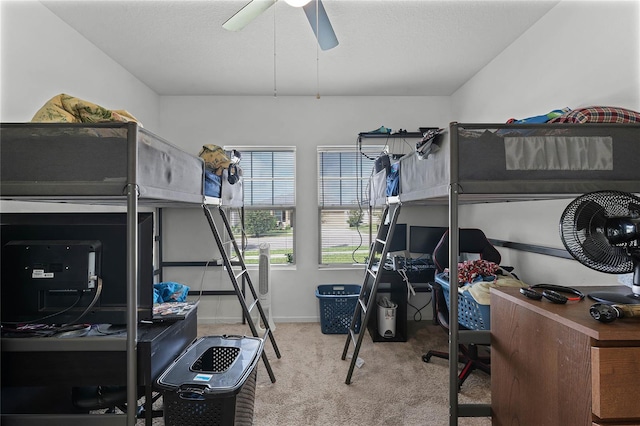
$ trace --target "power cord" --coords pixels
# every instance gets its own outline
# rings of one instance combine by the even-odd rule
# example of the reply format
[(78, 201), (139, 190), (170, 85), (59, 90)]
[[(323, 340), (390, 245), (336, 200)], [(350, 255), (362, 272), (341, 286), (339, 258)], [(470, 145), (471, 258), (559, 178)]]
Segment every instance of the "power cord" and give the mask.
[(433, 296), (430, 297), (426, 304), (419, 308), (410, 303), (411, 296), (415, 296), (415, 288), (411, 285), (405, 268), (397, 270), (398, 274), (402, 277), (407, 286), (407, 305), (411, 307), (416, 311), (414, 314), (414, 321), (422, 321), (422, 313), (421, 311), (431, 304)]
[(421, 311), (431, 304), (433, 297), (431, 294), (428, 301), (423, 306), (418, 308), (409, 302), (407, 302), (407, 305), (410, 306), (415, 309), (414, 317), (414, 321), (418, 322), (422, 320), (422, 313)]

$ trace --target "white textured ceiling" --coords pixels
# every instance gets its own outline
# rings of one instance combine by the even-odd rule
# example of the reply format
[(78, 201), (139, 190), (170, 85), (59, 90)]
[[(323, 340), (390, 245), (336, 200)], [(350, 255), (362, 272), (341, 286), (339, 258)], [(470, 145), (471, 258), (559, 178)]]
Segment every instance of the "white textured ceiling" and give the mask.
[(326, 51), (319, 50), (309, 23), (303, 11), (292, 7), (281, 0), (239, 32), (228, 32), (221, 25), (249, 0), (156, 1), (152, 0), (124, 1), (84, 0), (80, 1), (42, 1), (45, 6), (139, 79), (160, 95), (317, 95), (432, 95), (450, 95), (551, 9), (559, 1), (513, 0), (502, 1), (424, 0), (323, 0), (324, 5), (340, 44), (336, 48)]

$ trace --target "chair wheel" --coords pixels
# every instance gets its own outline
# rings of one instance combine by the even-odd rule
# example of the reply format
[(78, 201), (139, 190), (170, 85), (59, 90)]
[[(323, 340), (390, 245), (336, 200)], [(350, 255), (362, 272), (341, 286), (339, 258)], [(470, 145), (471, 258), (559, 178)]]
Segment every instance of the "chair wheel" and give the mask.
[(425, 354), (422, 357), (423, 362), (428, 363), (430, 360), (432, 355), (429, 353)]

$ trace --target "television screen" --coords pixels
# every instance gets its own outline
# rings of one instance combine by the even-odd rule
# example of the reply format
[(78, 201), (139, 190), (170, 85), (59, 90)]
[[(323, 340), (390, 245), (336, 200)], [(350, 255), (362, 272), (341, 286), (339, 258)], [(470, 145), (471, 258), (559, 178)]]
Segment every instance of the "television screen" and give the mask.
[(412, 253), (433, 254), (435, 248), (445, 232), (449, 228), (445, 227), (421, 226), (411, 226), (409, 232), (409, 251)]
[[(0, 215), (0, 232), (2, 259), (0, 281), (1, 319), (3, 324), (21, 323), (68, 324), (75, 322), (94, 323), (125, 324), (127, 315), (127, 228), (126, 213), (6, 213)], [(153, 258), (154, 230), (152, 213), (138, 213), (138, 319), (151, 319), (153, 307)]]

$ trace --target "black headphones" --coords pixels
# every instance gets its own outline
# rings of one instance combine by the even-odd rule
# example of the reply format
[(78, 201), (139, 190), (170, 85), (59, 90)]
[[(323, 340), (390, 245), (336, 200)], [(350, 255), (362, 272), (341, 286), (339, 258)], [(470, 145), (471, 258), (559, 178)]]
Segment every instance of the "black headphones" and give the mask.
[(228, 182), (233, 185), (234, 184), (238, 182), (239, 178), (237, 166), (234, 164), (230, 164), (228, 168)]
[[(530, 299), (541, 300), (543, 297), (554, 303), (560, 304), (564, 304), (568, 301), (580, 301), (584, 299), (584, 294), (575, 288), (549, 284), (538, 284), (525, 288), (521, 288), (519, 292)], [(568, 297), (559, 293), (565, 293), (574, 295), (574, 297)], [(543, 289), (542, 293), (535, 290), (537, 289)]]

